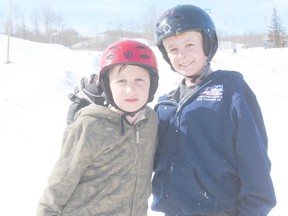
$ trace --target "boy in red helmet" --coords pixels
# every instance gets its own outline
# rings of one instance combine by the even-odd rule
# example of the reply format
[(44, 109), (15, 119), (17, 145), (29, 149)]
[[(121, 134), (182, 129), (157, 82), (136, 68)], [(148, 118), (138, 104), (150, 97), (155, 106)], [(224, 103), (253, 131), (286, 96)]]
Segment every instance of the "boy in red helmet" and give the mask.
[(148, 201), (151, 191), (151, 178), (153, 166), (153, 161), (157, 140), (157, 118), (155, 112), (145, 104), (152, 100), (158, 86), (158, 72), (156, 59), (151, 49), (144, 44), (134, 41), (125, 40), (113, 43), (105, 50), (101, 59), (99, 81), (109, 105), (108, 107), (92, 104), (80, 110), (75, 117), (75, 121), (66, 128), (64, 134), (61, 153), (49, 179), (47, 187), (38, 205), (37, 216), (54, 216), (58, 215), (77, 216), (108, 215), (142, 216), (147, 215)]

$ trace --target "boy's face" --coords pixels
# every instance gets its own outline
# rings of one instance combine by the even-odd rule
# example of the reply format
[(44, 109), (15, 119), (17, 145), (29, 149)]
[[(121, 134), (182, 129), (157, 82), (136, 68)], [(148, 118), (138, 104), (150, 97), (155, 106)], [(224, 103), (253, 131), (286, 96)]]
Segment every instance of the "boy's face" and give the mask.
[(207, 57), (205, 55), (203, 48), (203, 43), (201, 33), (193, 31), (188, 31), (175, 36), (171, 36), (163, 40), (163, 44), (170, 60), (175, 70), (182, 75), (187, 77), (200, 74), (205, 65)]
[(149, 96), (150, 84), (150, 77), (148, 71), (142, 67), (134, 65), (116, 65), (109, 73), (109, 79), (110, 87), (112, 94), (114, 100), (118, 107), (125, 111), (129, 112), (133, 112), (139, 109), (146, 104)]

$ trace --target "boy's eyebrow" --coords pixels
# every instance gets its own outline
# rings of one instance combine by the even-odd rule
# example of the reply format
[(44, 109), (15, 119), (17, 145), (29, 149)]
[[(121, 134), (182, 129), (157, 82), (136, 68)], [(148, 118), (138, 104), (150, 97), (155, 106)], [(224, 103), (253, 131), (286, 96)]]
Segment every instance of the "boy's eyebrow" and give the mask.
[[(185, 43), (190, 42), (194, 42), (198, 41), (198, 38), (196, 36), (190, 37), (192, 36), (188, 37), (183, 41)], [(173, 43), (168, 45), (169, 46), (166, 45), (165, 47), (165, 39), (163, 42), (164, 47), (170, 48), (170, 47), (175, 45)], [(202, 41), (202, 38), (199, 39)]]
[(176, 47), (174, 46), (176, 45), (172, 44), (167, 45), (166, 43), (166, 46), (164, 41), (163, 44), (164, 48), (169, 49), (172, 47)]
[(138, 76), (138, 78), (143, 78), (141, 77), (145, 78), (149, 78), (149, 76), (141, 75), (142, 76)]

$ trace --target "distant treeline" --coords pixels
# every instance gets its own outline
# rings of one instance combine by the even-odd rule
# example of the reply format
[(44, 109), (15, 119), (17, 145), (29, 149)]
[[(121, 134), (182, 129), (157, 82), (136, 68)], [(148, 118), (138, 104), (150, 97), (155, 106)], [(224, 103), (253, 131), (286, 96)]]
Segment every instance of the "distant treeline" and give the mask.
[[(122, 38), (144, 38), (150, 45), (154, 45), (154, 26), (160, 13), (155, 10), (155, 8), (151, 8), (143, 16), (145, 18), (141, 24), (135, 22), (110, 24), (108, 29), (100, 33), (96, 31), (94, 35), (84, 36), (75, 29), (68, 27), (62, 15), (54, 12), (47, 6), (37, 10), (33, 11), (28, 20), (19, 10), (14, 10), (11, 19), (5, 20), (1, 17), (1, 10), (0, 13), (0, 33), (6, 34), (10, 33), (11, 36), (33, 41), (47, 43), (52, 43), (61, 44), (70, 48), (79, 49), (102, 50), (108, 46), (109, 44)], [(269, 28), (267, 32), (259, 33), (252, 33), (241, 35), (233, 35), (225, 36), (221, 35), (221, 32), (218, 32), (219, 41), (229, 41), (231, 45), (236, 44), (242, 44), (243, 47), (255, 47), (264, 46), (268, 48), (281, 47), (287, 46), (287, 41), (286, 28), (283, 24), (275, 8), (274, 7)]]

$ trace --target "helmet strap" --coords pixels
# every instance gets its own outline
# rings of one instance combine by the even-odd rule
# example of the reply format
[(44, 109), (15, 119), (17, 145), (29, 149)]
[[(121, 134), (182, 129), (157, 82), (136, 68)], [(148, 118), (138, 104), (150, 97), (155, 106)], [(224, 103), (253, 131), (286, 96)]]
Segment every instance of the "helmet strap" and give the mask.
[(188, 77), (191, 78), (191, 82), (195, 84), (198, 80), (201, 81), (203, 81), (207, 76), (210, 70), (210, 63), (208, 62), (203, 69), (201, 73), (202, 74), (190, 76)]
[(124, 120), (127, 124), (131, 125), (129, 121), (128, 121), (126, 117), (129, 116), (133, 117), (133, 116), (141, 110), (145, 108), (147, 103), (144, 105), (139, 109), (133, 112), (126, 112), (118, 107), (116, 108), (124, 112), (121, 117), (121, 135), (124, 135), (125, 132), (124, 127), (125, 129), (124, 124)]

